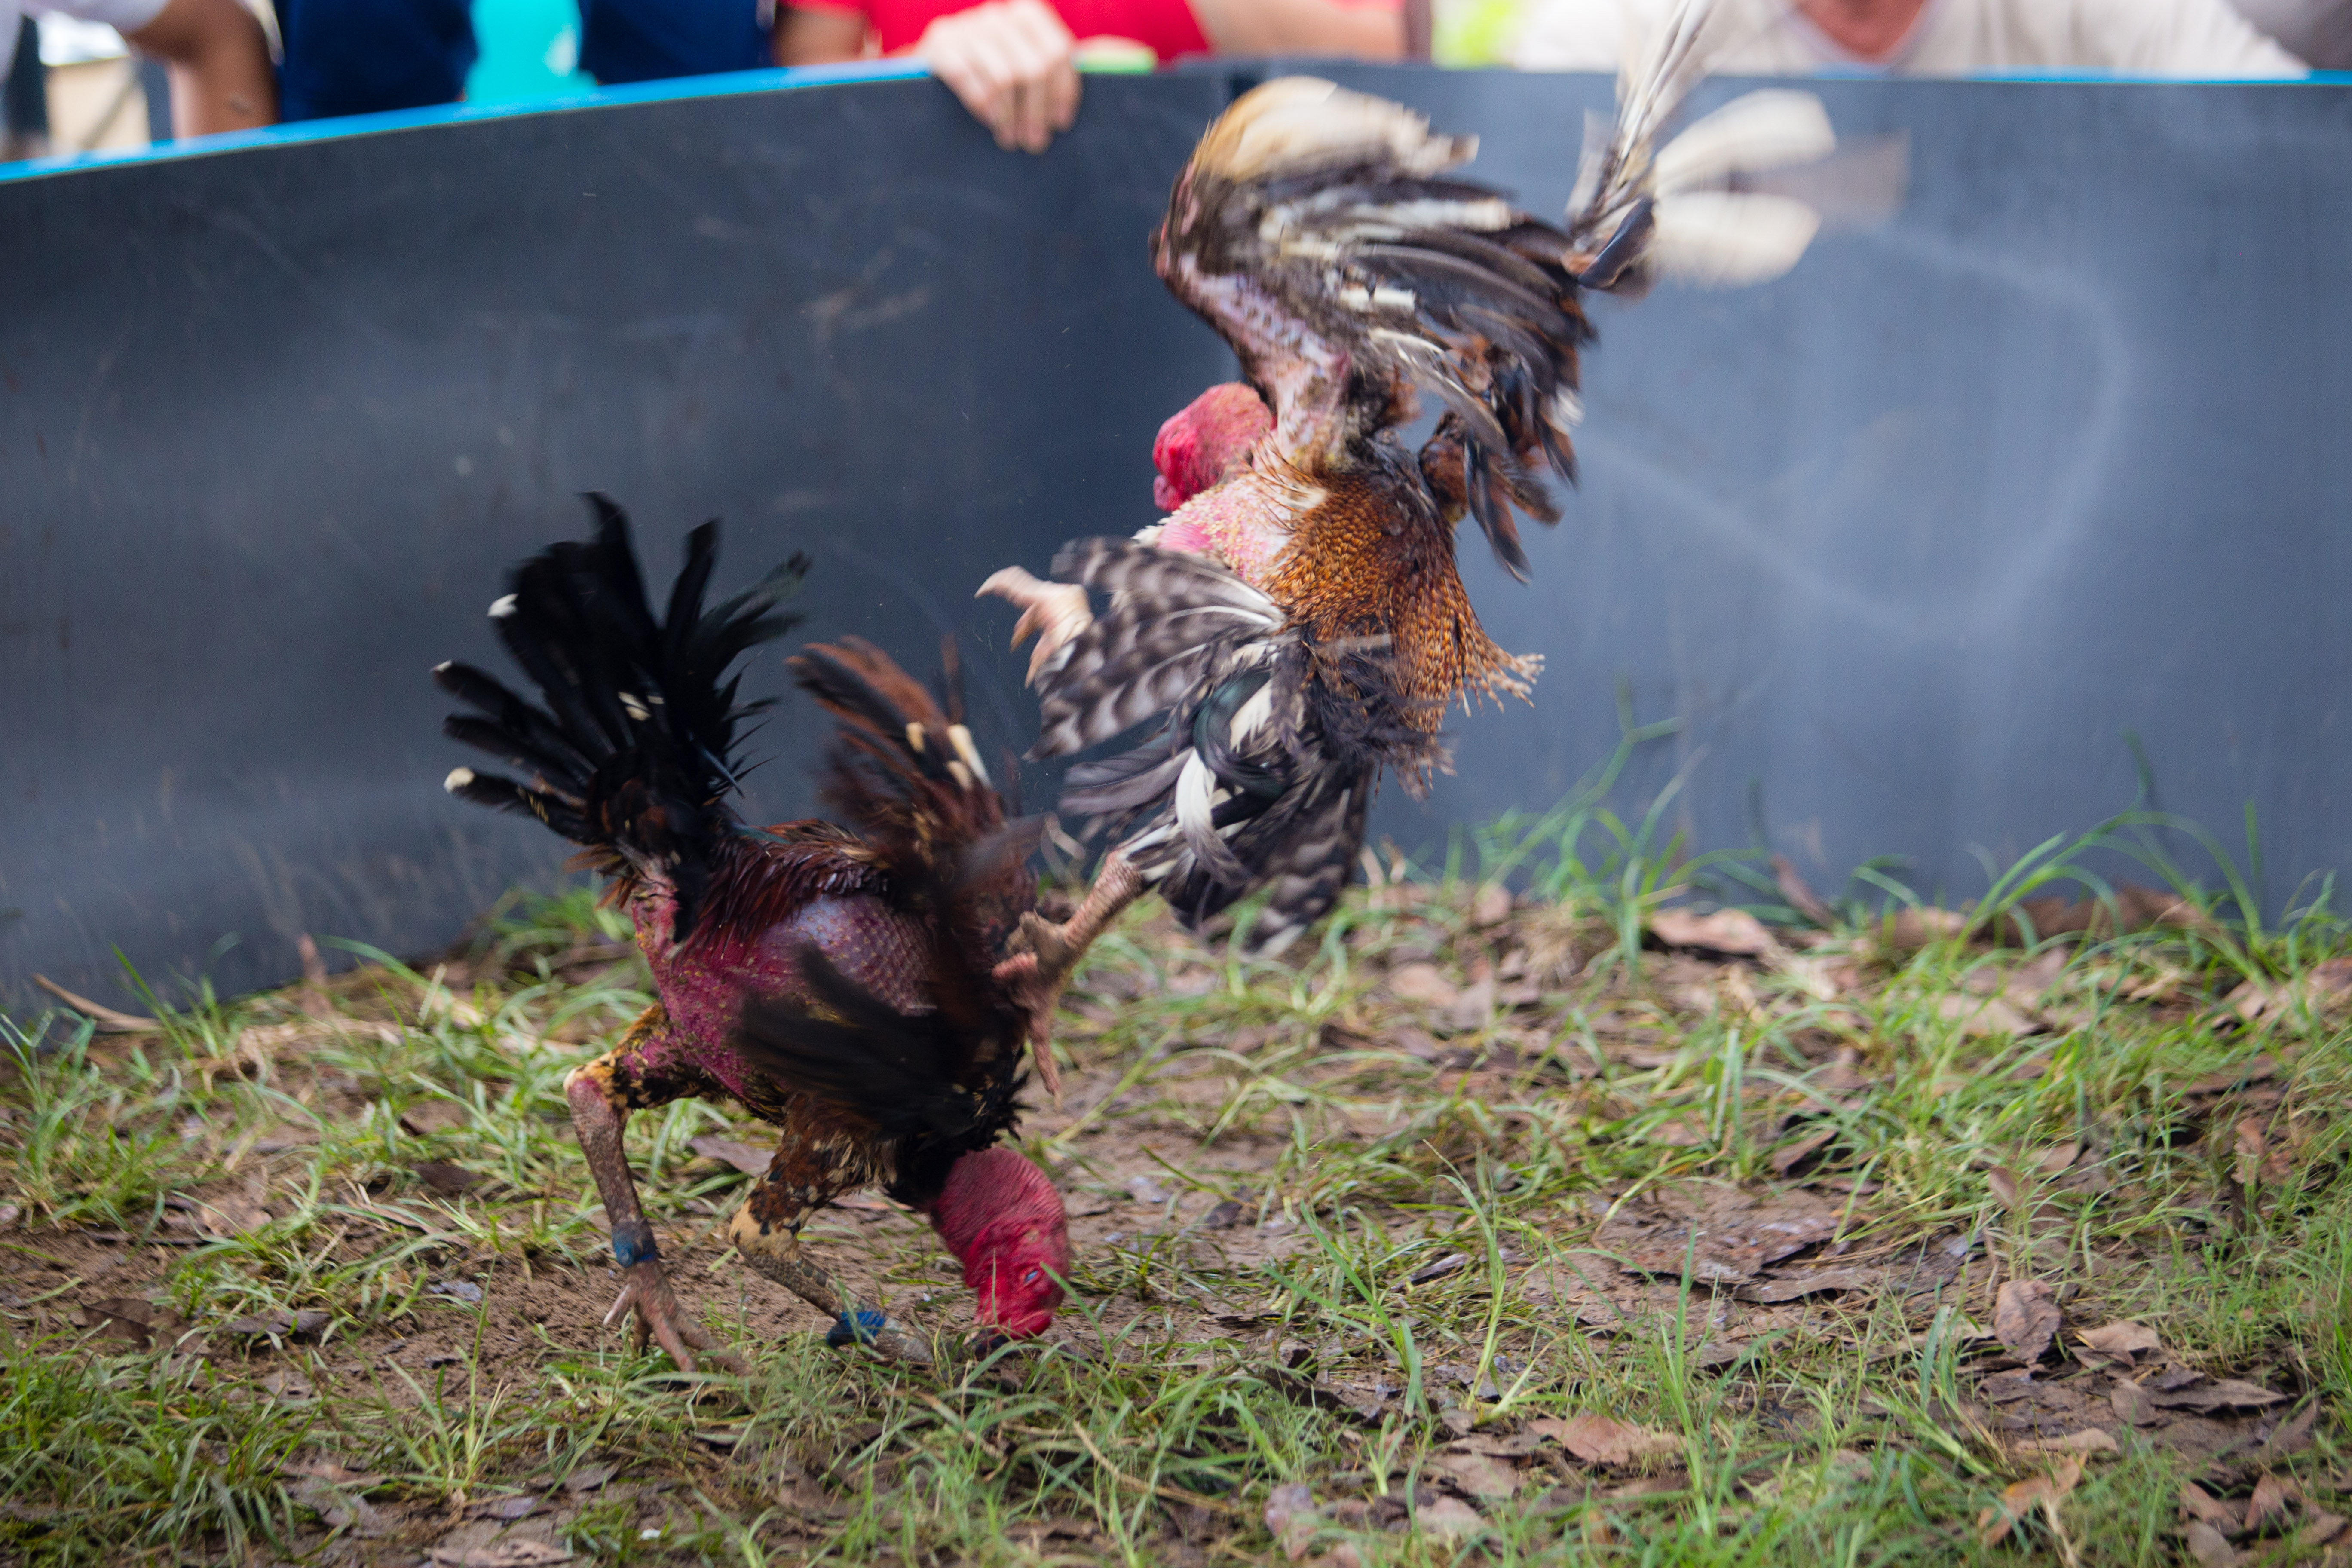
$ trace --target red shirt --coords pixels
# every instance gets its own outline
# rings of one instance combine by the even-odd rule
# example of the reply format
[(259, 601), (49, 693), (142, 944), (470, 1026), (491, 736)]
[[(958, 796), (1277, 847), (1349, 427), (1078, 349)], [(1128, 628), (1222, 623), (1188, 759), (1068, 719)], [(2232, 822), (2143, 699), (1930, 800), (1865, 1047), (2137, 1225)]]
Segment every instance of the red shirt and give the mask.
[[(1182, 56), (1209, 54), (1211, 46), (1185, 0), (1047, 0), (1077, 40), (1107, 37), (1132, 39), (1150, 47), (1162, 63)], [(971, 8), (977, 0), (792, 0), (809, 8), (863, 14), (882, 54), (891, 54), (916, 45), (931, 21)]]

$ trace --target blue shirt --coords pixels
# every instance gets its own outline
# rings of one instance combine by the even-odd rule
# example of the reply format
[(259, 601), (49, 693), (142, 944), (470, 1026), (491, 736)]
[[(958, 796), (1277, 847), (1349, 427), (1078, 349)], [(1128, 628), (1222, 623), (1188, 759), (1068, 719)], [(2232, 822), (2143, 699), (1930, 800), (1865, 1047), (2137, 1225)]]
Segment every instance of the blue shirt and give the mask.
[(425, 107), (455, 101), (462, 95), (466, 76), (478, 54), (467, 0), (277, 0), (284, 56), (279, 74), (281, 119), (293, 121)]
[(765, 68), (774, 64), (767, 30), (772, 7), (757, 0), (582, 0), (583, 26), (579, 67), (604, 85)]

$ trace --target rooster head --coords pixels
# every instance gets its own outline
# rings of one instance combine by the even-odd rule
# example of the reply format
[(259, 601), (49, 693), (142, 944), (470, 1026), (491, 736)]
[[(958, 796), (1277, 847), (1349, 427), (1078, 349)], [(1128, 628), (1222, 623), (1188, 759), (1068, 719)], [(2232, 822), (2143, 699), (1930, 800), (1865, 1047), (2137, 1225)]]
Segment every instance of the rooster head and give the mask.
[(1152, 458), (1158, 473), (1154, 485), (1154, 503), (1164, 510), (1173, 511), (1195, 495), (1223, 481), (1243, 468), (1249, 452), (1273, 427), (1274, 419), (1257, 393), (1245, 384), (1229, 383), (1212, 387), (1163, 424), (1155, 441)]
[(930, 1213), (935, 1230), (962, 1265), (966, 1282), (975, 1292), (977, 1323), (1014, 1339), (1034, 1337), (1051, 1325), (1072, 1260), (1062, 1197), (1043, 1172), (1013, 1150), (998, 1146), (964, 1155), (955, 1163)]

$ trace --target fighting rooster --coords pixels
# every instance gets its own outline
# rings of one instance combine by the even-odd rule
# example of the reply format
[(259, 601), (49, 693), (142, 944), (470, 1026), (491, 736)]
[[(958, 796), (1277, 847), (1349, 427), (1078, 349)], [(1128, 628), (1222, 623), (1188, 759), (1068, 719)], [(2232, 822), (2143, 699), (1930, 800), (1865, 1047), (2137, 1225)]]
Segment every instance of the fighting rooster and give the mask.
[[(1788, 90), (1749, 94), (1653, 151), (1664, 120), (1701, 72), (1709, 11), (1693, 0), (1622, 80), (1614, 130), (1588, 148), (1565, 229), (1531, 218), (1496, 191), (1449, 174), (1475, 153), (1475, 139), (1438, 134), (1406, 108), (1307, 78), (1279, 79), (1246, 93), (1209, 129), (1179, 177), (1152, 247), (1159, 276), (1234, 347), (1246, 382), (1213, 389), (1161, 430), (1155, 498), (1171, 515), (1130, 540), (1089, 539), (1065, 546), (1048, 583), (1010, 567), (982, 587), (1023, 607), (1014, 640), (1039, 636), (1029, 675), (1043, 697), (1039, 756), (1068, 755), (1159, 719), (1139, 747), (1068, 770), (1062, 808), (1109, 827), (1115, 841), (1084, 901), (1058, 926), (1029, 915), (1003, 973), (1029, 1009), (1032, 1041), (1045, 1040), (1061, 985), (1077, 957), (1123, 906), (1151, 886), (1192, 926), (1261, 887), (1270, 893), (1251, 936), (1269, 953), (1292, 942), (1335, 901), (1361, 843), (1370, 795), (1385, 771), (1418, 795), (1445, 757), (1438, 729), (1450, 704), (1528, 691), (1540, 660), (1507, 655), (1481, 629), (1455, 567), (1454, 528), (1467, 514), (1515, 576), (1528, 569), (1514, 512), (1557, 521), (1542, 474), (1571, 479), (1585, 289), (1638, 292), (1662, 274), (1718, 284), (1759, 280), (1793, 266), (1821, 220), (1801, 199), (1764, 188), (1763, 172), (1826, 158), (1836, 141), (1818, 100)], [(1417, 454), (1400, 437), (1427, 396), (1444, 412)]]
[(653, 618), (624, 514), (595, 496), (596, 533), (527, 560), (491, 611), (501, 643), (542, 694), (539, 707), (468, 665), (438, 666), (436, 681), (471, 710), (449, 718), (446, 733), (510, 763), (529, 782), (457, 768), (446, 787), (467, 801), (532, 815), (577, 844), (632, 920), (659, 997), (609, 1053), (569, 1076), (566, 1096), (626, 1280), (614, 1310), (691, 1370), (697, 1352), (732, 1365), (672, 1295), (622, 1150), (627, 1115), (687, 1096), (730, 1097), (782, 1131), (777, 1154), (728, 1227), (745, 1262), (835, 1318), (835, 1342), (855, 1335), (901, 1359), (923, 1359), (921, 1342), (856, 1303), (801, 1251), (801, 1223), (836, 1195), (875, 1184), (926, 1215), (964, 1268), (982, 1329), (1023, 1338), (1049, 1325), (1070, 1260), (1063, 1204), (1045, 1174), (998, 1140), (1014, 1126), (1024, 1018), (992, 975), (1005, 937), (1034, 897), (1024, 837), (1010, 825), (960, 714), (951, 663), (945, 706), (867, 644), (813, 645), (789, 661), (798, 684), (836, 719), (824, 795), (842, 821), (748, 827), (728, 805), (743, 768), (736, 726), (765, 703), (738, 703), (734, 661), (795, 624), (776, 606), (797, 589), (807, 563), (798, 556), (745, 594), (707, 610), (702, 601), (718, 553), (715, 523), (694, 529), (663, 621)]

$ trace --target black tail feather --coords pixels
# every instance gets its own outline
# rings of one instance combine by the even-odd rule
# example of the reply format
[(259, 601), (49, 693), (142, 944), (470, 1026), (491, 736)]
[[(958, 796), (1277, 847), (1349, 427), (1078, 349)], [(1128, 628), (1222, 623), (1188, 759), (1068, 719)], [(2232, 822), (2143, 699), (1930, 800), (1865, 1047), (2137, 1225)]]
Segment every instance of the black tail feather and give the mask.
[(771, 613), (799, 586), (809, 563), (797, 554), (749, 591), (708, 612), (700, 606), (717, 554), (717, 523), (692, 530), (665, 622), (653, 619), (625, 514), (605, 496), (591, 495), (596, 533), (586, 541), (560, 542), (519, 566), (492, 613), (501, 642), (538, 690), (544, 706), (534, 704), (474, 667), (449, 662), (435, 670), (436, 682), (474, 711), (451, 715), (446, 733), (530, 773), (529, 783), (457, 770), (447, 787), (468, 801), (536, 815), (557, 832), (600, 853), (604, 870), (664, 879), (678, 898), (674, 939), (687, 936), (718, 842), (734, 825), (725, 802), (744, 768), (736, 748), (739, 723), (768, 704), (740, 704), (730, 667), (746, 650), (787, 632), (799, 617)]

